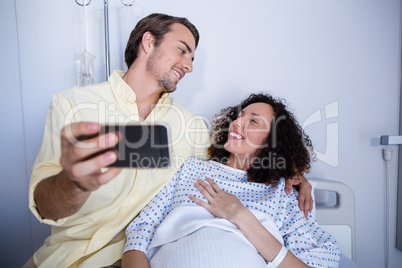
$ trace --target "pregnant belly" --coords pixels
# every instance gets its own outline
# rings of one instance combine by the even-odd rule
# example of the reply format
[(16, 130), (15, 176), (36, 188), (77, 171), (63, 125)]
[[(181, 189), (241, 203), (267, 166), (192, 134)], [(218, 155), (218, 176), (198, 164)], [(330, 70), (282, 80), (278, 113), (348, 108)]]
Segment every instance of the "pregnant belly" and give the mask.
[(196, 267), (198, 268), (209, 267), (207, 268), (215, 267), (242, 268), (247, 267), (258, 268), (267, 267), (266, 262), (256, 250), (248, 244), (238, 235), (231, 232), (212, 227), (203, 227), (184, 237), (172, 242), (163, 245), (154, 249), (150, 253), (150, 264), (152, 268), (156, 268), (160, 267), (167, 268), (171, 267), (178, 268)]

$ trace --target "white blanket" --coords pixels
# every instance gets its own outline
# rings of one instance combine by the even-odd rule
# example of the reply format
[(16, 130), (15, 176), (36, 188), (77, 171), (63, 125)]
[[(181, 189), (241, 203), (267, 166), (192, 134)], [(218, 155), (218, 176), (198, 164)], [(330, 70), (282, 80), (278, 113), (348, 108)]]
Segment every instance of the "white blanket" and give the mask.
[[(179, 239), (203, 227), (213, 227), (232, 232), (243, 239), (252, 247), (254, 247), (237, 227), (237, 226), (224, 219), (218, 218), (211, 214), (204, 208), (200, 206), (179, 206), (169, 214), (157, 229), (150, 245), (149, 250)], [(271, 234), (282, 244), (284, 243), (280, 233), (272, 220), (265, 214), (261, 212), (252, 210), (252, 212), (256, 217)]]

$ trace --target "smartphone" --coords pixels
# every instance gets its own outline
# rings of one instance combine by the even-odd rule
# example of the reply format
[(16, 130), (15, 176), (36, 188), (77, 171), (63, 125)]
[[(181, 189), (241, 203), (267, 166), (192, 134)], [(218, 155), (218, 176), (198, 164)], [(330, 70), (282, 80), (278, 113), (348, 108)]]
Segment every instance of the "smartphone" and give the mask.
[(103, 127), (100, 133), (117, 132), (120, 138), (119, 143), (111, 150), (116, 150), (118, 153), (118, 160), (109, 166), (113, 167), (134, 168), (167, 168), (171, 166), (171, 156), (169, 144), (169, 133), (168, 128), (165, 124), (147, 125), (107, 125)]

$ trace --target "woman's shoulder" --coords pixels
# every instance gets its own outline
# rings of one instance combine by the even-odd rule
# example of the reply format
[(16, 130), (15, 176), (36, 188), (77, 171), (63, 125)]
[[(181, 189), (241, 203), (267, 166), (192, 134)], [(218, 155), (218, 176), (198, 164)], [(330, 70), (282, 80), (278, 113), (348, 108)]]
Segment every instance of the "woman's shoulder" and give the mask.
[(185, 167), (186, 167), (201, 168), (208, 166), (210, 161), (208, 161), (196, 158), (197, 157), (188, 157), (185, 161), (183, 165)]
[(189, 157), (185, 160), (185, 164), (203, 164), (205, 161), (206, 163), (206, 161), (199, 159), (195, 157), (189, 156), (191, 157)]

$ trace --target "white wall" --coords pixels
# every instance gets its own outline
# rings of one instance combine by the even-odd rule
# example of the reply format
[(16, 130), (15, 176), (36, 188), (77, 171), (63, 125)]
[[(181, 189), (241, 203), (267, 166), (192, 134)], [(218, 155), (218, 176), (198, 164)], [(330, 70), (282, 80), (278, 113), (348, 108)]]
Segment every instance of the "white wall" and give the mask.
[[(258, 0), (240, 1), (137, 0), (133, 8), (126, 8), (117, 0), (110, 0), (110, 43), (111, 69), (124, 69), (123, 54), (129, 32), (139, 19), (153, 12), (160, 12), (187, 17), (198, 27), (201, 37), (194, 64), (194, 72), (183, 80), (174, 96), (195, 112), (210, 118), (223, 107), (237, 102), (252, 92), (266, 91), (284, 98), (302, 123), (320, 110), (322, 119), (304, 128), (314, 142), (317, 151), (322, 153), (308, 177), (341, 181), (353, 189), (356, 200), (356, 230), (357, 264), (361, 267), (384, 267), (384, 177), (385, 171), (379, 137), (385, 134), (396, 135), (398, 131), (399, 98), (401, 55), (401, 6), (399, 0), (313, 0), (291, 1)], [(81, 8), (73, 1), (44, 1), (3, 0), (0, 4), (1, 63), (0, 133), (1, 157), (0, 204), (3, 214), (0, 220), (0, 261), (8, 267), (19, 267), (41, 244), (48, 228), (37, 223), (27, 209), (27, 187), (30, 170), (41, 142), (46, 111), (52, 95), (75, 84), (74, 53), (82, 53), (81, 24)], [(96, 56), (97, 82), (104, 81), (103, 1), (93, 0), (88, 9), (90, 42), (89, 51)], [(390, 267), (398, 267), (402, 260), (402, 253), (393, 248), (395, 219), (397, 159), (396, 147), (390, 147), (395, 150), (391, 164), (391, 216)], [(327, 133), (327, 126), (338, 128)]]

